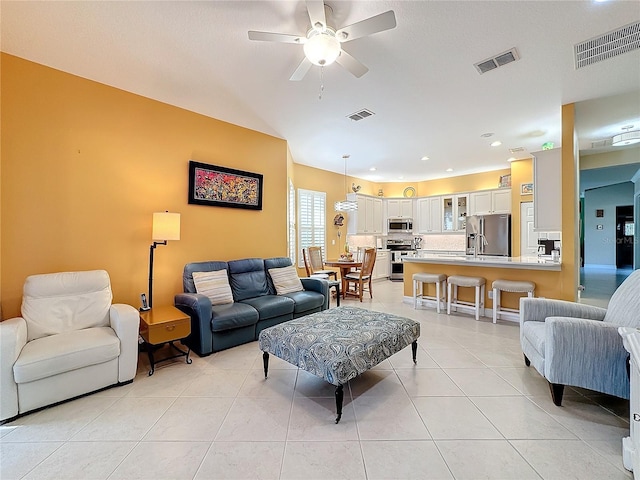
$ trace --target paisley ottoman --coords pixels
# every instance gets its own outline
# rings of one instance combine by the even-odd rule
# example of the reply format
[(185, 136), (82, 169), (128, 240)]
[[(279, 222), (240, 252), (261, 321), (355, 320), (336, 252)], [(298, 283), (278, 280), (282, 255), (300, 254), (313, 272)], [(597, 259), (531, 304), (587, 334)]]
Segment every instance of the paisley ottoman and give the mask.
[(414, 364), (416, 362), (417, 340), (420, 334), (420, 324), (413, 320), (385, 313), (358, 308), (342, 306), (305, 316), (264, 329), (259, 335), (259, 348), (263, 351), (264, 373), (267, 378), (269, 353), (274, 355), (298, 367), (319, 377), (336, 386), (335, 392), (337, 413), (336, 424), (341, 419), (343, 399), (343, 385), (360, 374), (371, 368), (411, 344)]

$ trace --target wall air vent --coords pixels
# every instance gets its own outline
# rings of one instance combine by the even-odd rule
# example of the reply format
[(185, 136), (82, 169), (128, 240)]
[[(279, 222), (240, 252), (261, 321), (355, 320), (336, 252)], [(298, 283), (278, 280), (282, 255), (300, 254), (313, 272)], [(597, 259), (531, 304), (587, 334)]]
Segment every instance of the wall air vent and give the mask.
[(354, 121), (358, 121), (371, 116), (376, 114), (375, 113), (367, 109), (363, 109), (359, 111), (348, 115), (347, 114), (347, 118), (349, 118)]
[(640, 48), (640, 21), (622, 27), (618, 29), (575, 45), (574, 47), (575, 61), (575, 70), (613, 57)]
[(520, 59), (519, 55), (515, 47), (507, 51), (499, 54), (495, 56), (474, 64), (474, 66), (479, 73), (482, 74), (513, 62)]

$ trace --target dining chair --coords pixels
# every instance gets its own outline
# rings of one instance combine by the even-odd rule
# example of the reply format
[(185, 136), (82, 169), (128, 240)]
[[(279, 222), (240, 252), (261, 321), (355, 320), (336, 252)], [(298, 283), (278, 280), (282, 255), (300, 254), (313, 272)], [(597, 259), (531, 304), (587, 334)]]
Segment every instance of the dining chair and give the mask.
[[(376, 248), (366, 248), (363, 255), (362, 266), (359, 272), (351, 272), (344, 277), (346, 284), (343, 294), (344, 299), (348, 295), (358, 296), (361, 303), (362, 301), (365, 284), (367, 285), (370, 296), (372, 299), (372, 275), (376, 257)], [(353, 284), (353, 290), (349, 289), (351, 284)]]
[[(324, 264), (322, 257), (322, 247), (312, 246), (307, 248), (307, 255), (308, 257), (305, 262), (306, 267), (308, 261), (309, 268), (307, 270), (309, 276), (316, 274), (322, 274), (329, 275), (329, 277), (333, 277), (334, 280), (337, 280), (337, 272), (333, 270), (325, 269)], [(303, 256), (304, 254), (304, 248), (303, 250)]]

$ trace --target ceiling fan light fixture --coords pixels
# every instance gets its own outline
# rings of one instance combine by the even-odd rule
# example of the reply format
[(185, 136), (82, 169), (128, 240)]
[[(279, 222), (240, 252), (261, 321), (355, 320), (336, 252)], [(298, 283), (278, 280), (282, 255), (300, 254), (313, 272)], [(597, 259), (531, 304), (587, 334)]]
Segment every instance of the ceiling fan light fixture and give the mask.
[(319, 66), (326, 66), (334, 63), (337, 58), (340, 54), (341, 50), (340, 42), (336, 38), (334, 32), (329, 29), (320, 32), (312, 31), (310, 36), (304, 44), (303, 48), (306, 58), (313, 64)]
[(640, 129), (635, 131), (628, 131), (624, 133), (616, 135), (612, 137), (612, 146), (616, 147), (619, 146), (624, 146), (633, 144), (640, 143)]

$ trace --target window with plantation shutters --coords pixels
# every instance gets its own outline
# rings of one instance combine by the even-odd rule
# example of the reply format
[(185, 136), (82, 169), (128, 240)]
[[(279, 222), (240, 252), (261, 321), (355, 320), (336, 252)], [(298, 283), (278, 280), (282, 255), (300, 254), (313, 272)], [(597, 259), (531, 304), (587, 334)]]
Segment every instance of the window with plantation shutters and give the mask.
[(326, 193), (301, 189), (298, 189), (298, 247), (297, 251), (298, 255), (298, 267), (305, 268), (300, 250), (313, 246), (321, 246), (324, 258), (326, 258), (324, 254), (326, 249)]
[(288, 254), (292, 265), (296, 265), (296, 236), (295, 205), (295, 189), (292, 181), (289, 178), (288, 207)]

